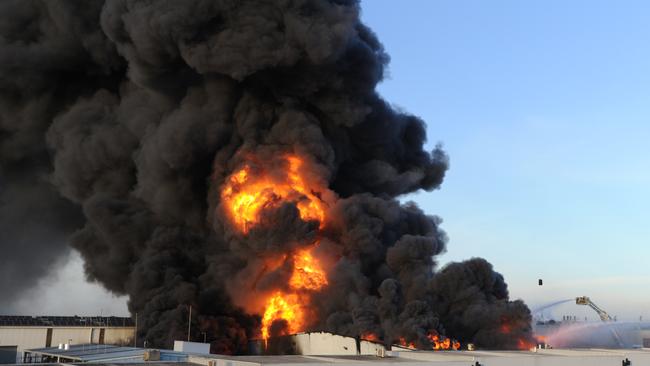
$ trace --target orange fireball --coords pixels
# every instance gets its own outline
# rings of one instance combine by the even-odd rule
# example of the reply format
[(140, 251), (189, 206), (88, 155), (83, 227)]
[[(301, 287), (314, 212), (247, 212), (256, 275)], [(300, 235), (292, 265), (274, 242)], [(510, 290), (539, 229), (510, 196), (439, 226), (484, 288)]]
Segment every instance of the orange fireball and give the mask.
[(297, 289), (318, 290), (327, 285), (328, 282), (325, 271), (321, 267), (317, 260), (311, 254), (310, 250), (299, 250), (294, 256), (294, 267), (292, 275), (289, 282), (290, 288)]
[(259, 222), (259, 215), (262, 210), (279, 206), (283, 202), (293, 202), (299, 210), (300, 217), (306, 221), (317, 220), (322, 228), (325, 218), (324, 202), (313, 192), (320, 190), (308, 186), (305, 177), (305, 169), (303, 160), (295, 155), (287, 155), (282, 158), (287, 166), (284, 174), (271, 174), (262, 168), (253, 174), (249, 165), (245, 165), (228, 177), (222, 190), (221, 196), (231, 220), (241, 232), (246, 233)]

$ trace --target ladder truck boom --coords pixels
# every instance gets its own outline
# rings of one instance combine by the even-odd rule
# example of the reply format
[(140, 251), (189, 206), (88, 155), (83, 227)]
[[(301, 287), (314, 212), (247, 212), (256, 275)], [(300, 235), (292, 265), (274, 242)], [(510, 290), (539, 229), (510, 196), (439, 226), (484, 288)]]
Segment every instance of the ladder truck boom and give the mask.
[(585, 305), (590, 307), (595, 311), (596, 311), (600, 318), (602, 322), (608, 322), (613, 320), (611, 316), (605, 311), (597, 306), (596, 304), (591, 301), (589, 297), (586, 296), (576, 297), (576, 304), (579, 305)]

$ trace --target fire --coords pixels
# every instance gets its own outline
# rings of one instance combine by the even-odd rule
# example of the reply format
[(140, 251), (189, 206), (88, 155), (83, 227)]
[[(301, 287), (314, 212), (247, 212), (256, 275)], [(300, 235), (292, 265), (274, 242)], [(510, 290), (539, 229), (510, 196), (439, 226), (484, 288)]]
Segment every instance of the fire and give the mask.
[(453, 351), (454, 350), (459, 350), (461, 347), (461, 343), (457, 341), (453, 341), (452, 344)]
[[(516, 348), (520, 350), (529, 350), (533, 349), (537, 347), (537, 345), (531, 341), (524, 338), (518, 338)], [(511, 334), (513, 331), (513, 326), (509, 323), (508, 319), (502, 318), (502, 323), (499, 329), (502, 334), (507, 335)]]
[(304, 325), (304, 313), (298, 295), (294, 294), (284, 294), (281, 292), (276, 292), (268, 301), (264, 315), (262, 319), (262, 336), (264, 339), (268, 339), (270, 332), (270, 328), (274, 321), (281, 319), (285, 320), (287, 322), (289, 334), (296, 333), (301, 330)]
[(264, 170), (253, 172), (249, 165), (245, 165), (229, 176), (222, 190), (221, 197), (234, 224), (239, 230), (245, 234), (259, 222), (259, 215), (261, 211), (267, 208), (277, 207), (281, 202), (293, 202), (299, 211), (301, 219), (308, 221), (317, 220), (322, 228), (325, 218), (325, 211), (323, 202), (306, 183), (304, 165), (303, 160), (295, 155), (287, 155), (282, 157), (287, 167), (284, 174), (272, 174)]
[(400, 337), (399, 340), (399, 345), (403, 347), (406, 347), (410, 349), (416, 349), (416, 346), (414, 342), (409, 342), (407, 343), (406, 339), (404, 337)]
[[(281, 171), (274, 170), (277, 162), (272, 162), (266, 166), (246, 164), (231, 174), (226, 180), (221, 192), (222, 203), (234, 227), (245, 235), (260, 222), (260, 214), (264, 209), (278, 207), (284, 202), (294, 203), (303, 221), (319, 221), (319, 229), (322, 229), (325, 222), (325, 202), (321, 197), (331, 195), (327, 188), (316, 186), (309, 177), (305, 161), (299, 156), (289, 154), (279, 157)], [(293, 268), (287, 289), (278, 289), (266, 299), (262, 320), (261, 334), (263, 339), (268, 339), (271, 334), (271, 325), (278, 320), (284, 320), (287, 324), (286, 332), (295, 333), (302, 331), (308, 324), (309, 304), (311, 300), (310, 294), (328, 285), (327, 274), (322, 265), (312, 252), (318, 243), (309, 248), (297, 250), (292, 253), (284, 253), (283, 259), (292, 258)]]
[(360, 335), (360, 337), (362, 340), (373, 341), (379, 341), (379, 339), (377, 335), (371, 332), (365, 332)]
[(446, 337), (442, 337), (435, 332), (432, 332), (427, 335), (427, 337), (432, 344), (432, 349), (437, 350), (447, 350), (451, 349), (456, 350), (460, 349), (461, 345), (460, 342), (451, 339)]
[(321, 267), (317, 260), (311, 254), (310, 250), (299, 250), (294, 256), (294, 267), (292, 275), (289, 282), (290, 288), (297, 289), (318, 290), (327, 285), (328, 283), (325, 271)]
[(309, 298), (301, 295), (306, 291), (317, 291), (328, 284), (326, 273), (317, 259), (313, 256), (311, 252), (315, 247), (297, 251), (293, 257), (294, 262), (292, 275), (289, 282), (292, 293), (286, 294), (279, 291), (268, 299), (262, 321), (262, 338), (266, 340), (270, 335), (270, 328), (274, 321), (279, 320), (285, 320), (288, 325), (288, 332), (291, 334), (296, 333), (304, 329), (306, 322), (305, 315), (307, 311), (305, 309), (309, 302)]
[(520, 338), (517, 343), (517, 349), (522, 350), (533, 350), (536, 348), (536, 344), (535, 344), (531, 342)]

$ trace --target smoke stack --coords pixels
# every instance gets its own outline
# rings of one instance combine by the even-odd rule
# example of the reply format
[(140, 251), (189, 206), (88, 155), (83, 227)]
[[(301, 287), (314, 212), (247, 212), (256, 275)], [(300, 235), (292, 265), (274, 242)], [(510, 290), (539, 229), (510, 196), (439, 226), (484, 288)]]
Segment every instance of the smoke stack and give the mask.
[[(261, 0), (156, 2), (134, 1), (84, 1), (3, 1), (0, 25), (0, 166), (9, 185), (32, 197), (34, 191), (46, 197), (20, 217), (39, 217), (43, 211), (57, 213), (46, 223), (65, 235), (74, 230), (68, 241), (84, 258), (87, 277), (117, 294), (129, 295), (129, 310), (139, 314), (139, 333), (151, 346), (169, 347), (174, 339), (186, 339), (188, 304), (193, 307), (190, 328), (196, 337), (205, 332), (214, 353), (246, 353), (248, 340), (311, 330), (321, 330), (356, 337), (367, 333), (388, 344), (403, 340), (420, 348), (435, 347), (434, 335), (490, 348), (517, 348), (531, 340), (530, 311), (521, 301), (510, 301), (505, 281), (485, 260), (475, 259), (437, 269), (435, 257), (446, 250), (447, 240), (439, 218), (423, 212), (414, 202), (400, 203), (399, 195), (440, 187), (449, 162), (441, 146), (427, 150), (425, 124), (419, 117), (393, 109), (375, 90), (389, 59), (376, 35), (360, 21), (358, 0), (274, 2)], [(7, 253), (11, 241), (2, 240), (2, 249)], [(75, 215), (61, 214), (63, 205)]]

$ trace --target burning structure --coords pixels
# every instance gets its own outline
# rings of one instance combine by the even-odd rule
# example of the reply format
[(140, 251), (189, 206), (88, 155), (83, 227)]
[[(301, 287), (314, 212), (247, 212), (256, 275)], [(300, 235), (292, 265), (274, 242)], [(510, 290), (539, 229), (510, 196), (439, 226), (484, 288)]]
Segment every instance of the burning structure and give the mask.
[[(434, 258), (445, 250), (447, 239), (437, 217), (424, 214), (415, 203), (398, 202), (398, 196), (420, 190), (434, 190), (442, 183), (449, 161), (441, 147), (425, 151), (425, 123), (417, 117), (391, 108), (375, 91), (389, 59), (376, 37), (359, 19), (359, 4), (356, 0), (134, 1), (18, 1), (0, 3), (0, 166), (3, 182), (1, 195), (3, 266), (17, 260), (7, 247), (20, 241), (22, 250), (35, 251), (43, 235), (70, 236), (69, 243), (84, 257), (87, 276), (115, 293), (129, 295), (129, 309), (140, 314), (140, 339), (162, 347), (184, 334), (189, 304), (195, 309), (192, 328), (196, 336), (205, 331), (215, 353), (245, 353), (249, 339), (318, 330), (423, 348), (455, 347), (452, 341), (471, 342), (483, 348), (528, 348), (531, 343), (530, 310), (520, 301), (510, 301), (503, 277), (481, 258), (437, 268)], [(47, 247), (52, 258), (62, 250)], [(4, 217), (21, 217), (21, 223)]]

